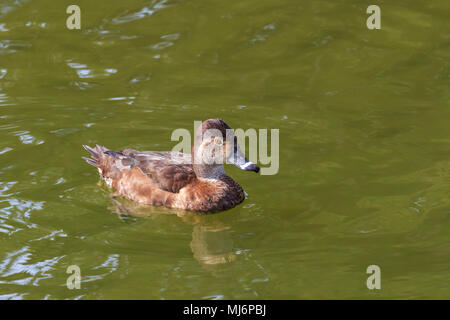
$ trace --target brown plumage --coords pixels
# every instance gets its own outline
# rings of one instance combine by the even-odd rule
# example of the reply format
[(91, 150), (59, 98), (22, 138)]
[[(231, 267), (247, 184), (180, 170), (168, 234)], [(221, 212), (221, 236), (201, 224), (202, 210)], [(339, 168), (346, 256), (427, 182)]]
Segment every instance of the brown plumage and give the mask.
[[(82, 145), (90, 153), (92, 158), (83, 158), (90, 164), (97, 167), (103, 180), (120, 195), (132, 200), (143, 204), (205, 212), (225, 210), (234, 207), (243, 201), (245, 197), (242, 187), (225, 173), (223, 163), (210, 161), (214, 158), (232, 163), (244, 170), (259, 172), (259, 167), (252, 163), (244, 156), (239, 147), (230, 127), (220, 119), (211, 119), (203, 122), (196, 132), (194, 140), (193, 155), (176, 152), (170, 152), (148, 151), (144, 152), (128, 149), (118, 152), (111, 151), (104, 147), (98, 145), (94, 148)], [(210, 129), (216, 129), (210, 136), (205, 133)], [(231, 132), (227, 138), (226, 129)]]

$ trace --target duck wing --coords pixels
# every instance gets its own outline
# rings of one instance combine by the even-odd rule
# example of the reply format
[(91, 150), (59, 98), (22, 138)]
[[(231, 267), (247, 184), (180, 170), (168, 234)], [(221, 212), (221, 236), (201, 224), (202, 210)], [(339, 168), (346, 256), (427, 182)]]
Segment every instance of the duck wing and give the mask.
[(101, 146), (96, 146), (96, 148), (92, 148), (84, 146), (86, 150), (90, 152), (93, 159), (83, 158), (90, 164), (99, 168), (104, 178), (109, 178), (114, 179), (119, 176), (122, 171), (138, 168), (158, 186), (162, 190), (174, 193), (178, 193), (182, 188), (193, 181), (196, 177), (191, 162), (191, 155), (177, 152), (144, 151), (144, 152), (128, 149), (119, 152), (111, 151)]
[(191, 155), (178, 152), (170, 152), (146, 151), (142, 152), (130, 149), (126, 149), (122, 151), (125, 156), (135, 160), (138, 164), (136, 165), (159, 186), (163, 190), (176, 193), (196, 178), (191, 161)]

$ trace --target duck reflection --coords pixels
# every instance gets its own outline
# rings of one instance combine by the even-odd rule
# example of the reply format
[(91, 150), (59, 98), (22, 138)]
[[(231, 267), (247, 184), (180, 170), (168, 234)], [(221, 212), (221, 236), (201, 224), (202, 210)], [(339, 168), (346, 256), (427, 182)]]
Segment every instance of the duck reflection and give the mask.
[(192, 239), (190, 243), (190, 247), (194, 257), (204, 269), (209, 271), (214, 275), (219, 276), (226, 273), (232, 268), (232, 263), (237, 259), (237, 255), (233, 251), (234, 245), (231, 233), (231, 227), (224, 220), (223, 215), (216, 214), (201, 214), (180, 210), (169, 209), (162, 207), (146, 206), (111, 195), (112, 205), (108, 208), (117, 214), (120, 219), (130, 217), (143, 217), (156, 218), (162, 215), (175, 214), (185, 223), (192, 226)]
[(225, 224), (215, 217), (197, 216), (198, 217), (184, 217), (184, 221), (189, 223), (191, 219), (195, 222), (190, 223), (193, 225), (192, 238), (190, 245), (194, 258), (198, 261), (203, 268), (217, 274), (218, 272), (225, 271), (227, 264), (234, 262), (237, 257), (233, 250), (233, 240), (230, 231), (231, 227)]

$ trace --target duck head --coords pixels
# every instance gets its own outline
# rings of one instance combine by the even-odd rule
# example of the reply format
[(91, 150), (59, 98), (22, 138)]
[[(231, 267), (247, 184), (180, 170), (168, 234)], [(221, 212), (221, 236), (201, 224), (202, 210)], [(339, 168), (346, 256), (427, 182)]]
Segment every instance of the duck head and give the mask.
[(205, 178), (217, 178), (224, 173), (224, 164), (227, 163), (233, 164), (242, 170), (258, 172), (260, 168), (255, 164), (247, 159), (237, 143), (237, 139), (231, 127), (226, 124), (222, 119), (210, 119), (203, 122), (197, 129), (195, 133), (193, 151), (193, 165), (195, 173), (200, 177)]

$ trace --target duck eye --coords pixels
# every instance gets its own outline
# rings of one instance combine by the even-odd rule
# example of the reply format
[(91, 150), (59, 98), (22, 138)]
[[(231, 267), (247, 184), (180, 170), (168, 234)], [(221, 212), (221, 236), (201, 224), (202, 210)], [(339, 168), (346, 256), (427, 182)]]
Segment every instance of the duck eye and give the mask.
[(223, 144), (222, 138), (221, 140), (219, 137), (216, 137), (214, 140), (215, 144), (219, 145), (219, 146)]

